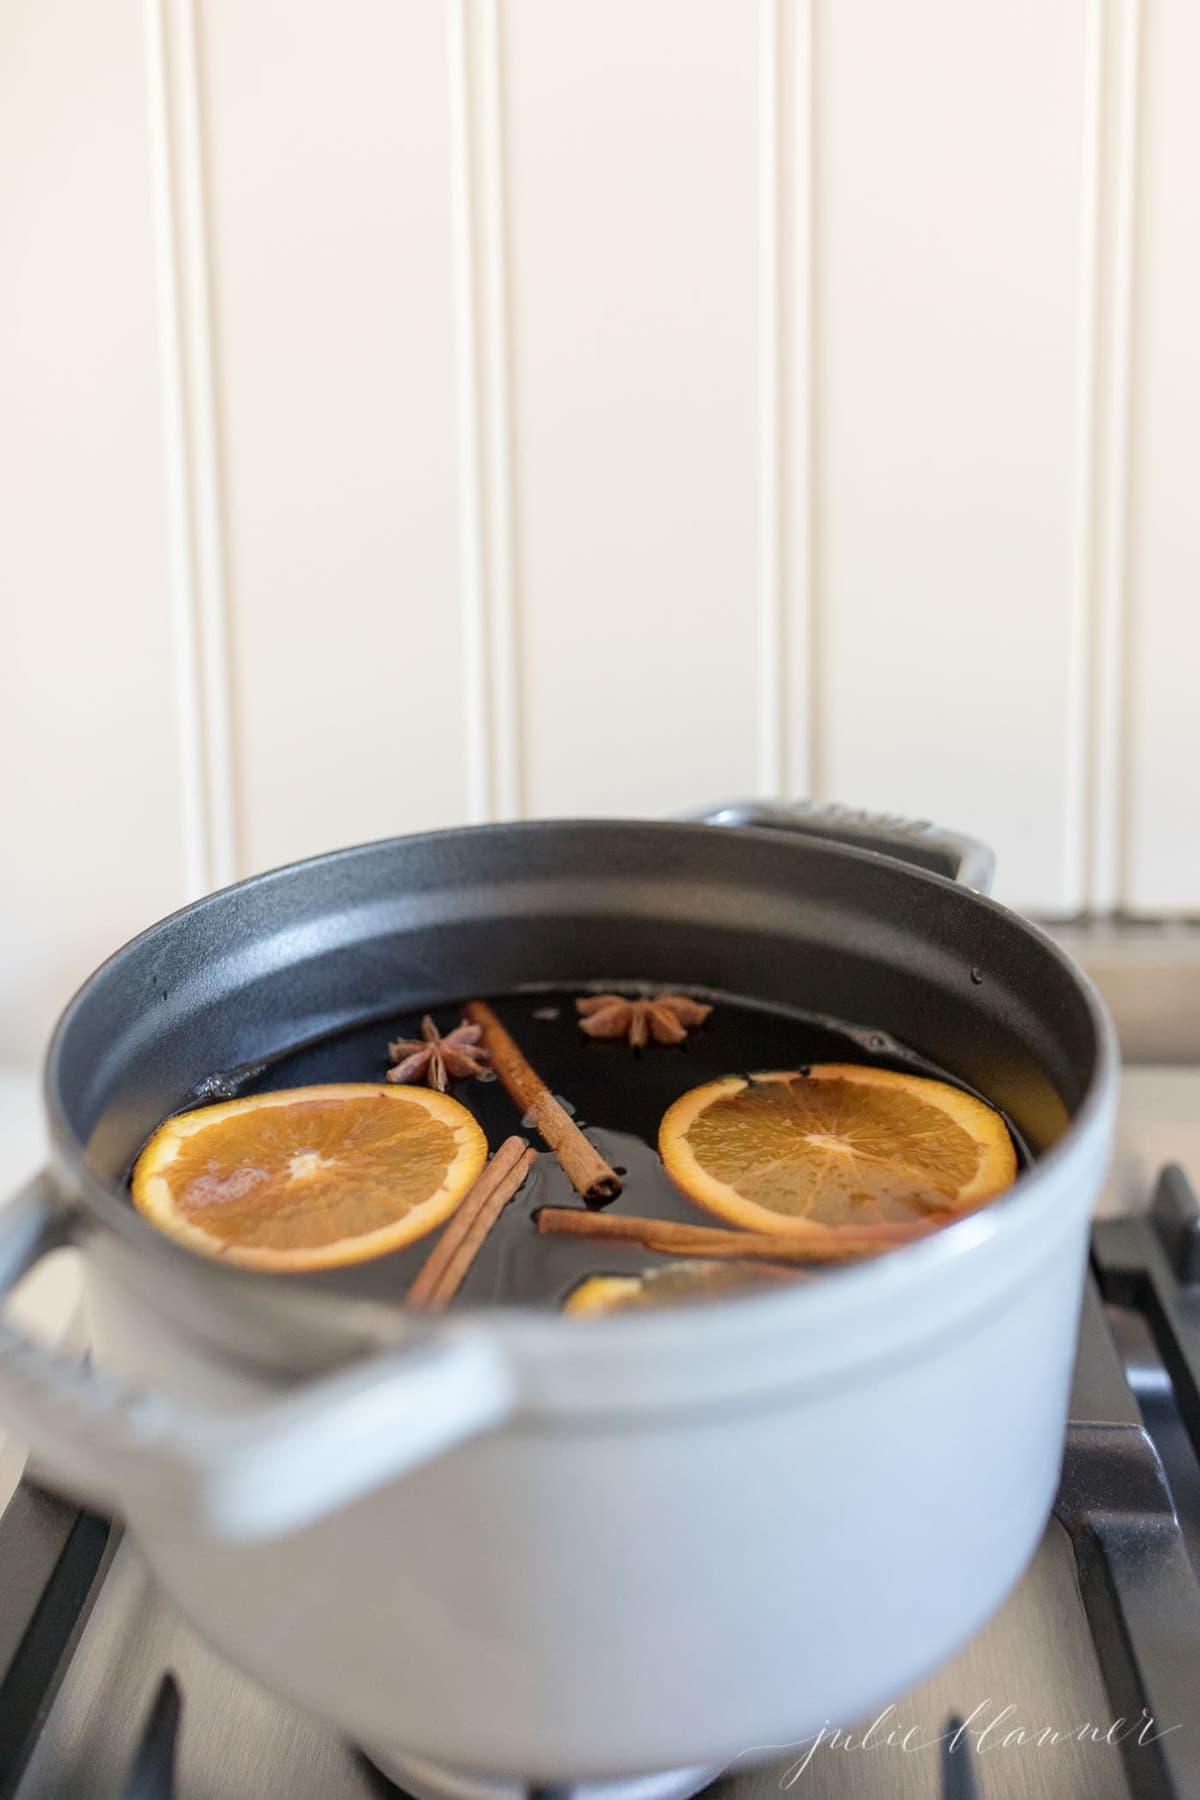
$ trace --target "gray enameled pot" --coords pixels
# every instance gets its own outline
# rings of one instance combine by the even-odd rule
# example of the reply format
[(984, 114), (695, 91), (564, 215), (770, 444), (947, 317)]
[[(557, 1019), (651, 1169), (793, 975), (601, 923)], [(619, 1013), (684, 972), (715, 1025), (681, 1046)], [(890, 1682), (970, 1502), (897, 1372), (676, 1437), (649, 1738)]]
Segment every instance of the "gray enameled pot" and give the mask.
[[(84, 1248), (96, 1367), (72, 1368), (0, 1324), (0, 1417), (34, 1447), (44, 1473), (126, 1515), (159, 1577), (204, 1633), (243, 1667), (392, 1759), (405, 1754), (547, 1782), (720, 1762), (852, 1717), (905, 1688), (974, 1631), (1015, 1581), (1043, 1529), (1057, 1477), (1090, 1214), (1106, 1168), (1117, 1080), (1113, 1032), (1088, 981), (1040, 931), (986, 898), (987, 854), (929, 828), (807, 809), (724, 807), (704, 822), (549, 822), (476, 828), (372, 844), (254, 878), (155, 925), (96, 971), (63, 1015), (46, 1066), (51, 1165), (0, 1217), (0, 1285), (67, 1236)], [(196, 1257), (158, 1234), (129, 1207), (121, 1179), (141, 1141), (205, 1077), (364, 1017), (538, 981), (569, 985), (601, 975), (720, 988), (883, 1028), (959, 1074), (1011, 1115), (1037, 1157), (1007, 1196), (934, 1237), (819, 1282), (712, 1306), (581, 1322), (505, 1308), (416, 1319), (326, 1278), (261, 1276)]]

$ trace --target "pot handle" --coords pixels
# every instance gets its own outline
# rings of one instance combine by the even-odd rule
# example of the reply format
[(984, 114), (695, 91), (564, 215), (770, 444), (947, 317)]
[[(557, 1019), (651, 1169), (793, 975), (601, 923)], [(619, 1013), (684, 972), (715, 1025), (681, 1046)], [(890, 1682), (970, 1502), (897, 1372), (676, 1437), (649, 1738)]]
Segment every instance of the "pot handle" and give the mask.
[[(244, 1410), (216, 1411), (176, 1402), (164, 1394), (140, 1391), (85, 1364), (76, 1364), (20, 1334), (0, 1313), (0, 1419), (33, 1449), (48, 1474), (91, 1503), (135, 1511), (138, 1520), (234, 1542), (261, 1540), (293, 1531), (374, 1490), (504, 1419), (514, 1407), (513, 1378), (496, 1347), (477, 1333), (447, 1337), (375, 1356)], [(67, 1240), (64, 1210), (49, 1176), (42, 1174), (0, 1210), (0, 1297), (43, 1255)]]
[(877, 852), (941, 875), (980, 894), (989, 894), (995, 867), (994, 853), (978, 840), (928, 823), (831, 804), (819, 804), (807, 801), (791, 802), (732, 801), (685, 816), (692, 821), (721, 826), (768, 828), (836, 841), (851, 847)]

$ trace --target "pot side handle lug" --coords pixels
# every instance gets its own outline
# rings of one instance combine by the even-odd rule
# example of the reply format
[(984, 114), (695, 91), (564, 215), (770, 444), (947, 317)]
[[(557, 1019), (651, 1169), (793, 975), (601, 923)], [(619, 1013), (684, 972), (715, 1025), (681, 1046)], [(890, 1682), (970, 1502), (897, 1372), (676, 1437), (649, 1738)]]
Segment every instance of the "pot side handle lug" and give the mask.
[[(380, 1354), (245, 1410), (211, 1411), (178, 1403), (164, 1394), (140, 1391), (84, 1364), (78, 1364), (20, 1334), (0, 1312), (0, 1420), (33, 1449), (46, 1473), (88, 1503), (132, 1513), (137, 1523), (237, 1543), (284, 1535), (343, 1507), (505, 1419), (514, 1407), (513, 1380), (497, 1349), (480, 1335), (463, 1334)], [(0, 1209), (0, 1298), (44, 1253), (67, 1240), (62, 1208), (50, 1178), (42, 1174)]]
[(738, 800), (684, 815), (688, 820), (720, 826), (766, 828), (831, 840), (851, 847), (877, 852), (946, 877), (981, 895), (990, 892), (995, 866), (994, 852), (977, 840), (934, 824), (832, 804)]

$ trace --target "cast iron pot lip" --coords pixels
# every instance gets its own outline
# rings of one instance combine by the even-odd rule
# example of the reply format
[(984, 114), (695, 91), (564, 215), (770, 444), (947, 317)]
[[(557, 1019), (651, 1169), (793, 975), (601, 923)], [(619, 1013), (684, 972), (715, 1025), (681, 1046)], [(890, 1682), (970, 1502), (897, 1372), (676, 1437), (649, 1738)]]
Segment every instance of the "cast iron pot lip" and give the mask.
[(835, 1279), (718, 1298), (675, 1309), (632, 1311), (583, 1320), (516, 1306), (464, 1307), (445, 1319), (405, 1311), (402, 1304), (354, 1297), (319, 1288), (307, 1271), (280, 1277), (211, 1259), (180, 1245), (141, 1216), (118, 1185), (97, 1174), (63, 1109), (58, 1080), (64, 1043), (77, 1009), (108, 967), (159, 932), (215, 907), (231, 895), (264, 887), (306, 868), (345, 862), (396, 845), (423, 845), (512, 833), (532, 835), (578, 829), (606, 832), (651, 831), (684, 837), (712, 834), (780, 845), (779, 829), (654, 818), (580, 818), (566, 817), (477, 824), (385, 837), (277, 865), (202, 896), (147, 926), (98, 965), (71, 997), (55, 1025), (43, 1065), (42, 1092), (52, 1146), (73, 1177), (65, 1239), (71, 1241), (76, 1215), (82, 1210), (133, 1248), (189, 1279), (222, 1284), (230, 1297), (262, 1295), (265, 1279), (282, 1299), (313, 1318), (352, 1314), (365, 1325), (402, 1321), (406, 1340), (479, 1326), (532, 1348), (549, 1333), (560, 1347), (566, 1325), (574, 1342), (656, 1337), (661, 1341), (689, 1335), (690, 1321), (711, 1321), (715, 1310), (730, 1320), (794, 1319), (798, 1308), (835, 1289), (852, 1308), (858, 1289), (899, 1288), (941, 1264), (950, 1265), (1019, 1227), (1026, 1214), (1035, 1212), (1062, 1165), (1075, 1159), (1091, 1127), (1104, 1124), (1114, 1105), (1119, 1053), (1115, 1026), (1094, 984), (1078, 964), (1042, 928), (1011, 909), (944, 876), (884, 853), (807, 835), (795, 838), (805, 854), (891, 868), (899, 877), (961, 896), (964, 902), (1017, 926), (1068, 975), (1083, 997), (1095, 1037), (1095, 1060), (1085, 1096), (1059, 1141), (994, 1202), (924, 1238), (834, 1272)]

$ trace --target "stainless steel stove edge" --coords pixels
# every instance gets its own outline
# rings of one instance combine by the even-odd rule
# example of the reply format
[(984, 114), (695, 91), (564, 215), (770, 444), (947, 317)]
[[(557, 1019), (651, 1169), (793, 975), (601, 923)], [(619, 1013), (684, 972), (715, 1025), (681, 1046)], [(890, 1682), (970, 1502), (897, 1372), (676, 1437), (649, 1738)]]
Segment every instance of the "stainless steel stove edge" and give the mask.
[(1200, 920), (1089, 919), (1069, 922), (1049, 922), (1044, 927), (1056, 942), (1082, 966), (1098, 988), (1115, 1020), (1125, 1064), (1192, 1065), (1200, 1068)]

